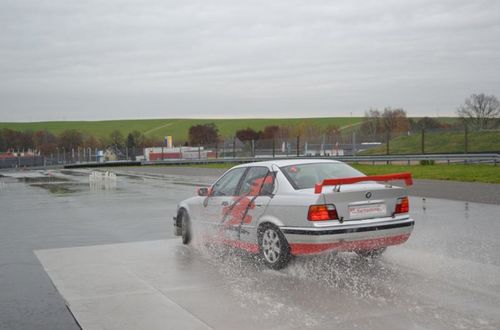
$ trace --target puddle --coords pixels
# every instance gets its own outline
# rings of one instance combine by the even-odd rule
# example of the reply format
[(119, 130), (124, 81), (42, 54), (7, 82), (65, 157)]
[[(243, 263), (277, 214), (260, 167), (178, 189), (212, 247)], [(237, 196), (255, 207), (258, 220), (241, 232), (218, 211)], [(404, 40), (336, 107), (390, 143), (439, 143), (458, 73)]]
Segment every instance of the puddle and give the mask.
[(88, 186), (86, 184), (70, 182), (69, 183), (59, 182), (55, 182), (51, 183), (39, 183), (29, 184), (33, 187), (37, 187), (45, 189), (54, 194), (62, 195), (64, 194), (68, 194), (85, 191)]
[(43, 176), (38, 177), (28, 177), (18, 178), (19, 181), (24, 182), (29, 184), (48, 183), (50, 183), (69, 182), (71, 180), (61, 177), (45, 176)]

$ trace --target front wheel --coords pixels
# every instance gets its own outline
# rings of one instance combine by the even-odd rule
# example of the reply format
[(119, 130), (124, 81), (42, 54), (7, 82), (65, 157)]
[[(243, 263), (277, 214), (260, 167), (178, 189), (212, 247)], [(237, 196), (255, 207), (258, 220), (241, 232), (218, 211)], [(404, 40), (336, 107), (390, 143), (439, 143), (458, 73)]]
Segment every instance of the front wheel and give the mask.
[(186, 211), (182, 211), (180, 217), (181, 215), (181, 225), (182, 243), (187, 245), (191, 242), (192, 234), (191, 228), (191, 224), (189, 218), (189, 217)]
[(273, 225), (263, 225), (259, 230), (258, 243), (259, 241), (260, 255), (262, 260), (267, 266), (273, 269), (282, 269), (287, 265), (291, 258), (289, 245), (281, 231)]

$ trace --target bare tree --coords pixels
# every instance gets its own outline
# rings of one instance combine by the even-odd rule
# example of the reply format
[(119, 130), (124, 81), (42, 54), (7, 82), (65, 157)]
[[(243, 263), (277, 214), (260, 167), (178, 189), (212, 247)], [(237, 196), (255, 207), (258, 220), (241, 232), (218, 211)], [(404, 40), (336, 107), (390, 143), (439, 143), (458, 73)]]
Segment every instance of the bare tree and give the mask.
[(110, 138), (111, 144), (115, 146), (116, 147), (120, 148), (122, 147), (124, 143), (124, 139), (123, 135), (120, 131), (115, 129), (110, 134)]
[(406, 115), (406, 111), (402, 109), (394, 109), (387, 107), (381, 115), (382, 117), (382, 121), (385, 132), (390, 134), (394, 132), (405, 132), (409, 130), (409, 122)]
[(494, 95), (486, 95), (482, 93), (480, 94), (473, 94), (465, 100), (464, 104), (458, 107), (457, 113), (464, 121), (467, 125), (473, 129), (484, 129), (494, 127), (498, 125), (500, 116), (500, 103)]
[(377, 140), (379, 135), (383, 129), (382, 124), (381, 115), (380, 111), (376, 109), (371, 109), (365, 112), (365, 116), (364, 116), (360, 131), (364, 137), (366, 137), (370, 139)]

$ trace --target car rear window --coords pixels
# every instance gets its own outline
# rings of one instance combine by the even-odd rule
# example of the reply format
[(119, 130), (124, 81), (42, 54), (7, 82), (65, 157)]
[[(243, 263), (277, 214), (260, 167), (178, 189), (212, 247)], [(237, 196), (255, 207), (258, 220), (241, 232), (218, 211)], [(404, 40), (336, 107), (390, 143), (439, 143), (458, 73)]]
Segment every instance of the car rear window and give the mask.
[(310, 163), (308, 164), (300, 164), (281, 167), (281, 169), (289, 181), (295, 189), (302, 189), (313, 188), (316, 183), (320, 183), (325, 179), (340, 178), (364, 176), (364, 174), (344, 163)]

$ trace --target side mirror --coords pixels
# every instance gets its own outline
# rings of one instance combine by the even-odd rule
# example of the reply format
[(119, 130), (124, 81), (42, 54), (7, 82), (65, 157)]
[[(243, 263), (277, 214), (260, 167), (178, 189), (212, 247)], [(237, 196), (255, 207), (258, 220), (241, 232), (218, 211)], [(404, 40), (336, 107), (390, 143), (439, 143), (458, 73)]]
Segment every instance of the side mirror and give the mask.
[(197, 189), (197, 192), (198, 196), (208, 196), (209, 194), (209, 188), (205, 187), (201, 187)]

